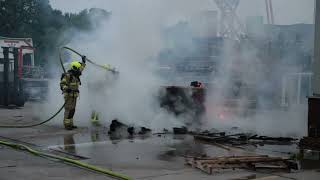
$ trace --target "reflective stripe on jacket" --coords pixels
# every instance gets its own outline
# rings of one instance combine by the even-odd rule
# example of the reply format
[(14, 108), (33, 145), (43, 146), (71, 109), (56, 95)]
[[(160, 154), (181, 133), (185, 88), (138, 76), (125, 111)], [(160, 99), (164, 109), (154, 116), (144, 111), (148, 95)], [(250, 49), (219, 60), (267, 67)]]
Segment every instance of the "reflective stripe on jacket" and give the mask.
[[(72, 73), (68, 72), (67, 72), (63, 74), (60, 83), (60, 87), (63, 92), (64, 95), (67, 96), (73, 96), (77, 97), (79, 94), (79, 87), (81, 84), (79, 77), (74, 76)], [(85, 66), (85, 65), (83, 62), (82, 65), (80, 69), (81, 73), (84, 70)], [(68, 88), (69, 89), (72, 91), (70, 93), (66, 92)]]

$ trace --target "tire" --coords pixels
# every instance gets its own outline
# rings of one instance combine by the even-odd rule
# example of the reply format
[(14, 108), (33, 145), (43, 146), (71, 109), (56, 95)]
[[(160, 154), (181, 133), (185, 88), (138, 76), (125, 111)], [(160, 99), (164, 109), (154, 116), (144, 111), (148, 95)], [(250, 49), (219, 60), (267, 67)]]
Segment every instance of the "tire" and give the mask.
[(16, 95), (15, 98), (15, 105), (19, 107), (23, 107), (25, 103), (27, 98), (26, 99), (25, 93), (23, 87), (23, 85), (20, 81), (19, 86), (20, 86), (19, 91)]

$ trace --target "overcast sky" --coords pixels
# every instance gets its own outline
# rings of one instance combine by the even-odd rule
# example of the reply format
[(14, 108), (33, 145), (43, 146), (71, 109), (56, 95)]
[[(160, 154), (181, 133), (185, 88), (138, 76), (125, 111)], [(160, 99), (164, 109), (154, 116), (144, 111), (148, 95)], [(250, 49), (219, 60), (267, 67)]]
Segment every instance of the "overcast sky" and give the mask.
[[(275, 19), (275, 24), (283, 24), (306, 23), (313, 23), (314, 11), (314, 0), (273, 0), (274, 13)], [(121, 12), (122, 6), (129, 6), (133, 3), (140, 3), (146, 0), (49, 0), (53, 8), (62, 10), (64, 12), (78, 12), (86, 8), (89, 9), (94, 7), (99, 8), (105, 9), (114, 13)], [(147, 0), (150, 2), (154, 2), (155, 5), (159, 4), (160, 1), (162, 5), (167, 3), (168, 11), (173, 11), (180, 12), (180, 16), (183, 16), (187, 18), (193, 14), (203, 10), (218, 10), (214, 3), (214, 0)], [(242, 20), (247, 16), (252, 16), (259, 15), (266, 16), (265, 0), (242, 0), (238, 9), (238, 14)]]

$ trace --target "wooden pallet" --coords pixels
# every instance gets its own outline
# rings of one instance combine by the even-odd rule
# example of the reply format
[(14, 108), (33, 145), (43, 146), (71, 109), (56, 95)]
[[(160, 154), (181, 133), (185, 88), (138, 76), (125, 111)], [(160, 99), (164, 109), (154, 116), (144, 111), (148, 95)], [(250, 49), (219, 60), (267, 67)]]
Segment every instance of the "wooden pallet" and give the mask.
[(255, 170), (259, 168), (268, 169), (287, 170), (291, 170), (287, 162), (289, 160), (285, 158), (275, 157), (271, 157), (264, 155), (260, 155), (262, 156), (236, 156), (224, 157), (202, 158), (186, 158), (186, 164), (190, 165), (195, 168), (197, 168), (209, 174), (213, 174), (213, 170), (224, 169), (237, 169), (235, 168), (246, 169)]

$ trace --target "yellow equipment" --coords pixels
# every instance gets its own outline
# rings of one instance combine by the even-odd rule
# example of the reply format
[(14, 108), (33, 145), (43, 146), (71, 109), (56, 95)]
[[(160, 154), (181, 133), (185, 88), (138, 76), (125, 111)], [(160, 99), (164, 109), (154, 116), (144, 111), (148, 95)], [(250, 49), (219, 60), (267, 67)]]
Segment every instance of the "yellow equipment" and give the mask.
[(72, 61), (70, 64), (70, 68), (73, 69), (79, 69), (81, 67), (81, 63), (77, 61)]

